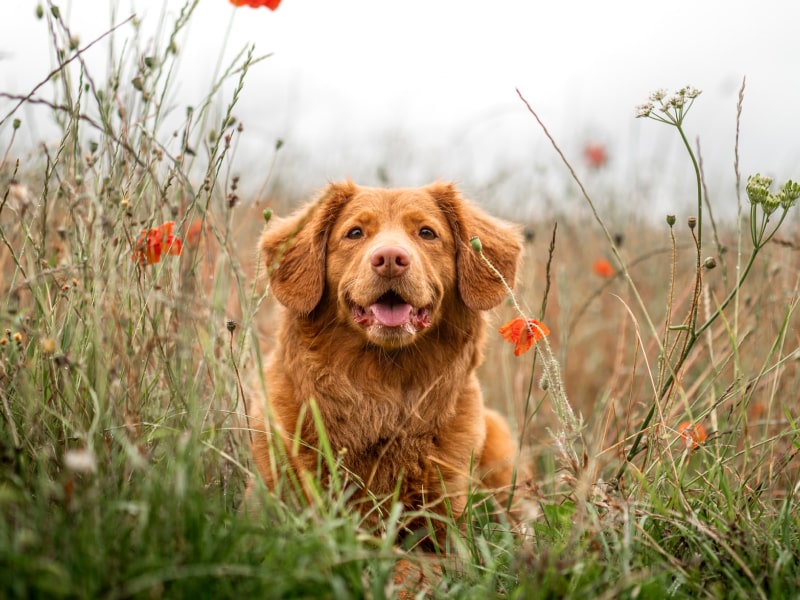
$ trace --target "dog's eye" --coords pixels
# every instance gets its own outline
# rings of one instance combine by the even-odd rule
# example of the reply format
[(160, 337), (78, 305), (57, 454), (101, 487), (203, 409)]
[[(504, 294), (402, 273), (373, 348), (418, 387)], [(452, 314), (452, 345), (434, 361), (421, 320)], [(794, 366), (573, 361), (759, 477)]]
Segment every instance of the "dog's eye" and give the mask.
[(364, 235), (363, 230), (359, 227), (354, 227), (348, 231), (346, 235), (346, 239), (354, 240), (361, 239)]
[(419, 232), (420, 237), (425, 240), (433, 240), (437, 238), (436, 234), (431, 228), (427, 227), (422, 227)]

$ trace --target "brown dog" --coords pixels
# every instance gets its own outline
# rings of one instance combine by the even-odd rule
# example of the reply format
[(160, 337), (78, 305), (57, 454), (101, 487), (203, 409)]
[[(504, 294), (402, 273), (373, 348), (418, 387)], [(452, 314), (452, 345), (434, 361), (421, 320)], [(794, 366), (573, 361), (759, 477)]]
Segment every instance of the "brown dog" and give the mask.
[[(296, 474), (318, 474), (320, 435), (308, 403), (314, 400), (332, 450), (361, 493), (380, 499), (392, 496), (399, 488), (399, 499), (407, 509), (432, 508), (444, 514), (442, 499), (446, 496), (454, 516), (462, 513), (471, 477), (479, 478), (485, 488), (510, 488), (516, 446), (505, 419), (484, 407), (475, 371), (481, 361), (485, 332), (484, 311), (498, 305), (506, 295), (505, 286), (469, 244), (472, 236), (480, 237), (485, 255), (512, 285), (522, 247), (517, 228), (488, 216), (462, 198), (453, 185), (435, 184), (416, 189), (361, 188), (349, 182), (330, 185), (315, 202), (286, 219), (268, 225), (260, 240), (260, 250), (267, 267), (272, 294), (286, 309), (265, 377), (268, 398), (250, 401), (249, 412), (254, 460), (267, 485), (273, 488), (284, 460)], [(276, 452), (271, 435), (281, 435), (285, 452)]]

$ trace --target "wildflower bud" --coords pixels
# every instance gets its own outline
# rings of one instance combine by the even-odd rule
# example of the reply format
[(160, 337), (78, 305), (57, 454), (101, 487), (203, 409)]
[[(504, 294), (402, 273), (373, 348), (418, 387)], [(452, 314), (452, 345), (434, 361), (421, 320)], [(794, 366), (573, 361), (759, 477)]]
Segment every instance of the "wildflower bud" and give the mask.
[(687, 221), (689, 228), (693, 231), (696, 226), (697, 222), (697, 218), (694, 216), (690, 216)]
[(233, 333), (237, 327), (237, 325), (236, 321), (232, 320), (227, 320), (226, 323), (226, 328), (229, 332)]
[(703, 265), (703, 267), (709, 270), (710, 270), (716, 267), (717, 265), (715, 257), (711, 256), (713, 257), (708, 257), (704, 260)]
[(675, 225), (676, 219), (675, 215), (669, 214), (666, 217), (666, 221), (669, 227), (671, 227)]
[(768, 215), (775, 211), (781, 204), (781, 195), (780, 193), (776, 195), (772, 194), (767, 194), (762, 203), (762, 209), (764, 213)]
[(796, 203), (797, 199), (800, 198), (800, 183), (793, 182), (792, 180), (787, 180), (784, 184), (780, 193), (782, 207), (787, 210)]
[(482, 250), (482, 244), (479, 237), (475, 236), (470, 239), (470, 243), (473, 249), (477, 252), (481, 252)]
[(284, 143), (285, 142), (281, 139), (277, 139), (275, 145), (275, 149), (276, 151), (280, 150)]
[(131, 81), (133, 88), (139, 91), (142, 91), (144, 86), (143, 81), (143, 79), (139, 76), (132, 78), (134, 79)]
[(69, 49), (73, 51), (77, 49), (78, 48), (80, 44), (80, 38), (74, 35), (69, 37)]
[(267, 224), (268, 224), (273, 214), (273, 210), (269, 208), (265, 208), (263, 212), (263, 217), (266, 225)]
[(44, 10), (42, 5), (39, 3), (36, 7), (35, 11), (35, 15), (38, 20), (42, 19), (44, 15)]
[(60, 18), (60, 10), (58, 6), (53, 5), (51, 8), (51, 13), (53, 17), (57, 19)]
[(19, 129), (19, 128), (21, 124), (21, 120), (17, 118), (15, 118), (12, 123), (13, 129), (15, 130)]
[(149, 69), (152, 69), (155, 64), (156, 64), (156, 59), (151, 56), (147, 56), (143, 58), (144, 65)]
[(543, 374), (540, 379), (539, 384), (540, 389), (544, 391), (546, 391), (550, 388), (549, 380), (546, 374)]

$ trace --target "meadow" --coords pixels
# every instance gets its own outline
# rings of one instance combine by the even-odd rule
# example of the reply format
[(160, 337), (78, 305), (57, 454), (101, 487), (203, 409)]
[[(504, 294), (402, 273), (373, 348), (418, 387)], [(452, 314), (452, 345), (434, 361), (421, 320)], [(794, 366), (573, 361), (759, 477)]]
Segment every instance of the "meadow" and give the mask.
[[(562, 175), (581, 211), (555, 210), (528, 224), (524, 266), (513, 299), (490, 315), (493, 331), (522, 311), (548, 325), (551, 334), (519, 357), (498, 333), (491, 334), (481, 375), (486, 402), (510, 417), (519, 435), (521, 460), (535, 475), (517, 491), (537, 513), (525, 523), (510, 523), (491, 498), (475, 490), (464, 523), (452, 525), (445, 545), (428, 554), (396, 544), (396, 533), (411, 516), (396, 510), (378, 531), (347, 505), (348, 489), (319, 487), (316, 502), (254, 488), (258, 510), (243, 510), (245, 488), (253, 475), (243, 414), (249, 386), (255, 385), (278, 317), (254, 249), (265, 220), (309, 199), (295, 197), (287, 184), (258, 202), (241, 192), (244, 182), (270, 191), (270, 175), (238, 173), (235, 148), (247, 130), (236, 118), (236, 101), (246, 90), (247, 70), (260, 59), (247, 47), (219, 74), (218, 85), (176, 118), (172, 98), (177, 33), (191, 20), (192, 2), (173, 27), (155, 42), (139, 40), (135, 23), (126, 22), (97, 44), (126, 36), (107, 73), (92, 73), (81, 57), (84, 49), (52, 4), (39, 14), (50, 33), (57, 67), (29, 95), (2, 94), (0, 166), (0, 598), (146, 598), (388, 598), (402, 593), (392, 580), (396, 564), (407, 559), (429, 575), (413, 594), (438, 598), (788, 598), (800, 591), (799, 375), (797, 186), (786, 172), (767, 177), (733, 170), (728, 202), (740, 207), (736, 219), (716, 221), (697, 150), (683, 128), (693, 103), (704, 99), (695, 88), (656, 93), (637, 110), (644, 127), (670, 127), (686, 144), (686, 178), (697, 184), (693, 217), (643, 220), (606, 215), (565, 155)], [(31, 114), (55, 122), (61, 135), (31, 150), (14, 143)], [(746, 111), (744, 83), (738, 108)], [(223, 83), (233, 91), (220, 102)]]

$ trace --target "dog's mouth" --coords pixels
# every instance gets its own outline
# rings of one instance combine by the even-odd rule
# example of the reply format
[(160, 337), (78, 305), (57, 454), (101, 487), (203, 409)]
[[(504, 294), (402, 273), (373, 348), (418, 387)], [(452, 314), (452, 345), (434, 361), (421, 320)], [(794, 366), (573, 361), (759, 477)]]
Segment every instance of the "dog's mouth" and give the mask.
[(366, 308), (352, 303), (352, 310), (354, 322), (360, 326), (366, 328), (377, 326), (389, 328), (400, 328), (412, 333), (431, 326), (431, 310), (429, 306), (416, 308), (396, 292), (390, 291), (382, 295), (373, 303)]

